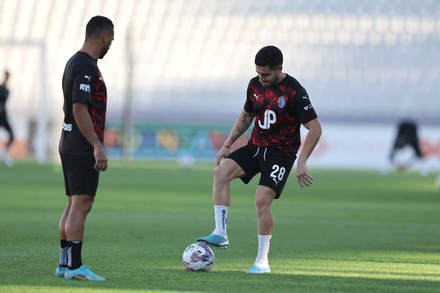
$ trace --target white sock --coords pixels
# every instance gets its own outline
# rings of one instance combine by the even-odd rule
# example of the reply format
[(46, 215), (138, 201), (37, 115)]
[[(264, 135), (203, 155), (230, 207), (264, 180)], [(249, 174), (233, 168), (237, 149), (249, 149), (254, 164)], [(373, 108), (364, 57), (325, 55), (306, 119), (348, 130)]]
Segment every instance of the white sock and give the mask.
[(212, 234), (221, 235), (219, 236), (227, 237), (227, 218), (229, 206), (215, 205), (214, 204), (215, 220), (215, 228)]
[(255, 263), (257, 265), (260, 267), (264, 267), (269, 266), (268, 257), (269, 250), (270, 246), (270, 243), (272, 235), (258, 235), (258, 254)]
[(67, 266), (68, 260), (68, 247), (63, 247), (65, 248), (60, 248), (60, 252), (59, 265), (62, 266)]

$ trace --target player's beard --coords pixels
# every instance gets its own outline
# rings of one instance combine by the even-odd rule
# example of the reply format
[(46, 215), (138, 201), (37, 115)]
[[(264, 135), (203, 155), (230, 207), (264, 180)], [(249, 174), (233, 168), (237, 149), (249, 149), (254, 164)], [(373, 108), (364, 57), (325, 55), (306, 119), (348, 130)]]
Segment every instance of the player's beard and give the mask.
[(262, 84), (263, 86), (267, 88), (268, 87), (273, 86), (277, 81), (277, 79), (273, 80), (267, 80), (263, 83)]
[(99, 58), (99, 59), (103, 59), (104, 55), (105, 56), (109, 49), (109, 47), (105, 47), (100, 51)]
[(270, 79), (266, 80), (264, 84), (261, 82), (262, 84), (265, 88), (273, 86), (278, 84), (283, 78), (279, 78), (281, 77), (277, 75), (272, 79)]

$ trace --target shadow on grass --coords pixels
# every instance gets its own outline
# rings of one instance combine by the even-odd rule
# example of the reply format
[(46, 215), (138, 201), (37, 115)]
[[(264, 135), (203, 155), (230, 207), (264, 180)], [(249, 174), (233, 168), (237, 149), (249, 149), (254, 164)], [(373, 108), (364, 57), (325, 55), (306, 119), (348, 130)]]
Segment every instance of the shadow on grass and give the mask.
[(61, 289), (68, 292), (116, 292), (120, 291), (127, 292), (237, 292), (357, 292), (439, 292), (440, 282), (435, 281), (413, 280), (349, 277), (318, 276), (298, 274), (281, 274), (273, 273), (261, 275), (246, 274), (242, 271), (214, 271), (206, 273), (196, 273), (183, 270), (162, 268), (157, 270), (147, 270), (134, 272), (128, 269), (126, 274), (118, 276), (111, 274), (111, 270), (100, 272), (107, 277), (107, 282), (92, 282), (70, 281), (47, 276), (31, 282), (18, 282), (18, 278), (8, 279), (2, 278), (0, 285), (0, 290), (14, 288), (13, 292), (57, 292)]

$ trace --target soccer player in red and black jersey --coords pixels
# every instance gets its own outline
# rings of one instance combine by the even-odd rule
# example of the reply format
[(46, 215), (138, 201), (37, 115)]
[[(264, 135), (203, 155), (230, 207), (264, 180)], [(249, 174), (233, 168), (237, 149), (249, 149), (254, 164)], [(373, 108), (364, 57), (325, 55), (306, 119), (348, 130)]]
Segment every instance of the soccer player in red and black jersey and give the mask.
[[(270, 273), (268, 255), (273, 226), (271, 207), (272, 201), (279, 198), (295, 161), (297, 152), (301, 144), (300, 129), (301, 124), (308, 130), (303, 147), (298, 159), (296, 174), (297, 181), (301, 187), (312, 185), (313, 178), (309, 175), (307, 167), (307, 160), (312, 153), (320, 138), (322, 131), (317, 115), (306, 91), (296, 79), (282, 71), (283, 57), (282, 53), (276, 46), (266, 46), (259, 50), (255, 58), (256, 71), (258, 75), (249, 82), (244, 109), (238, 117), (230, 133), (223, 146), (217, 154), (213, 186), (213, 194), (215, 218), (215, 228), (212, 234), (196, 239), (206, 242), (211, 245), (225, 248), (229, 246), (227, 231), (228, 210), (230, 205), (230, 181), (239, 177), (246, 185), (256, 174), (260, 173), (260, 178), (256, 193), (256, 208), (258, 223), (258, 252), (254, 265), (246, 272), (251, 273)], [(230, 153), (231, 146), (250, 126), (255, 121), (251, 137), (247, 145)]]
[(93, 204), (98, 185), (99, 172), (107, 170), (108, 162), (103, 146), (107, 99), (107, 93), (105, 84), (96, 61), (103, 58), (108, 51), (114, 38), (114, 30), (113, 23), (108, 18), (101, 16), (95, 16), (88, 21), (86, 28), (86, 36), (82, 48), (70, 58), (66, 65), (62, 81), (64, 100), (64, 121), (59, 148), (64, 176), (67, 204), (59, 224), (60, 242), (60, 259), (55, 275), (67, 279), (74, 279), (96, 281), (105, 281), (105, 278), (96, 275), (86, 266), (82, 264), (81, 254), (86, 218)]

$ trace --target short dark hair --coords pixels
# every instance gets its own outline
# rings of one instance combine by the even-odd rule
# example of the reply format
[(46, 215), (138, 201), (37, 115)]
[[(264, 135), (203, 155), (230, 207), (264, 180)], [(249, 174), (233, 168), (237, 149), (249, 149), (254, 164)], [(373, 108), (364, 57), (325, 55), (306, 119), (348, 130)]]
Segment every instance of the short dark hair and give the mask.
[(102, 32), (113, 31), (114, 27), (112, 21), (106, 17), (102, 16), (95, 16), (91, 18), (87, 24), (86, 29), (86, 39), (88, 39), (92, 37), (98, 37)]
[(280, 49), (274, 46), (270, 45), (271, 46), (266, 46), (260, 49), (257, 53), (255, 57), (255, 65), (265, 67), (263, 66), (268, 66), (272, 69), (279, 66), (283, 64), (283, 55)]

